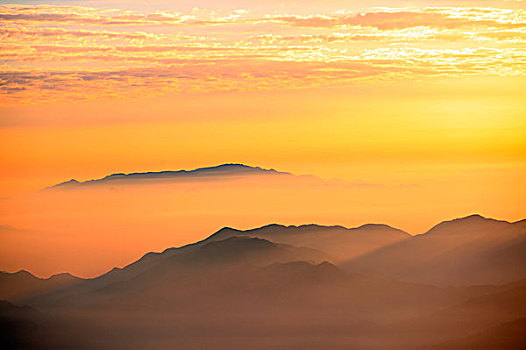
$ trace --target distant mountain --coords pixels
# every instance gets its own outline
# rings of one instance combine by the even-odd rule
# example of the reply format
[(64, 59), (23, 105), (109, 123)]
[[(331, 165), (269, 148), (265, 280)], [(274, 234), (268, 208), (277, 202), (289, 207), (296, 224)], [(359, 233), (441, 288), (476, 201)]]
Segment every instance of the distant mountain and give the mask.
[[(410, 235), (400, 230), (385, 225), (371, 224), (349, 229), (339, 226), (304, 225), (298, 226), (286, 226), (274, 224), (246, 231), (225, 227), (207, 238), (201, 241), (181, 247), (167, 249), (162, 252), (151, 252), (146, 254), (138, 260), (121, 269), (117, 267), (89, 283), (96, 285), (119, 281), (144, 273), (158, 264), (173, 256), (188, 256), (187, 254), (201, 250), (201, 247), (215, 241), (222, 241), (233, 237), (260, 238), (268, 242), (272, 242), (283, 249), (288, 245), (294, 246), (297, 251), (301, 251), (303, 255), (293, 260), (321, 261), (326, 260), (336, 263), (347, 258), (358, 256), (382, 246), (408, 238)], [(339, 253), (343, 258), (339, 257)]]
[[(309, 248), (295, 247), (258, 238), (233, 236), (223, 240), (211, 241), (204, 241), (199, 243), (178, 248), (173, 248), (161, 253), (149, 253), (137, 261), (121, 269), (116, 268), (105, 274), (61, 290), (56, 293), (23, 299), (25, 302), (42, 307), (59, 304), (63, 301), (67, 304), (77, 303), (84, 304), (115, 296), (121, 293), (126, 294), (138, 290), (143, 290), (161, 285), (170, 280), (179, 279), (187, 279), (194, 275), (201, 275), (213, 270), (218, 272), (246, 267), (258, 267), (295, 261), (303, 261), (311, 263), (320, 263), (328, 259), (327, 255), (319, 251)], [(87, 296), (91, 293), (92, 298)]]
[(46, 279), (36, 277), (29, 272), (24, 270), (21, 270), (15, 273), (0, 272), (0, 300), (8, 300), (12, 301), (23, 300), (47, 293), (55, 292), (62, 289), (75, 285), (83, 281), (83, 279), (74, 276), (68, 273), (65, 273), (54, 275)]
[(231, 164), (229, 163), (216, 166), (200, 168), (192, 170), (161, 171), (157, 172), (117, 173), (106, 176), (102, 178), (85, 181), (79, 181), (72, 179), (47, 188), (48, 189), (65, 189), (83, 187), (87, 186), (102, 185), (133, 184), (163, 181), (167, 182), (176, 181), (211, 181), (234, 177), (261, 175), (271, 175), (294, 176), (290, 173), (277, 171), (273, 169), (266, 169), (239, 164)]
[[(96, 279), (96, 283), (102, 283), (102, 281), (117, 281), (141, 274), (173, 256), (186, 256), (197, 251), (202, 251), (201, 247), (217, 241), (223, 241), (229, 238), (260, 238), (267, 242), (272, 242), (283, 249), (286, 245), (294, 246), (299, 252), (301, 247), (302, 255), (293, 260), (321, 261), (326, 260), (336, 263), (343, 260), (361, 255), (378, 248), (410, 237), (410, 235), (400, 230), (384, 225), (370, 224), (348, 229), (341, 226), (304, 225), (298, 226), (286, 226), (274, 224), (246, 231), (226, 227), (218, 231), (202, 241), (176, 248), (169, 248), (160, 253), (154, 252), (147, 253), (141, 258), (122, 269), (116, 268)], [(212, 245), (204, 250), (216, 246)]]
[(369, 224), (354, 228), (346, 228), (342, 226), (323, 226), (314, 224), (297, 226), (286, 226), (273, 224), (250, 230), (239, 230), (227, 227), (222, 229), (211, 236), (206, 240), (215, 240), (233, 236), (243, 236), (264, 238), (274, 242), (307, 247), (320, 250), (330, 255), (335, 263), (355, 258), (385, 246), (408, 239), (412, 236), (401, 230), (382, 224)]
[(361, 266), (365, 271), (378, 273), (405, 281), (448, 286), (448, 285), (499, 284), (510, 282), (524, 277), (526, 270), (526, 220), (513, 223), (486, 218), (479, 215), (472, 215), (467, 217), (443, 222), (437, 225), (425, 233), (377, 250), (359, 258), (350, 260), (347, 264), (342, 264), (342, 268)]

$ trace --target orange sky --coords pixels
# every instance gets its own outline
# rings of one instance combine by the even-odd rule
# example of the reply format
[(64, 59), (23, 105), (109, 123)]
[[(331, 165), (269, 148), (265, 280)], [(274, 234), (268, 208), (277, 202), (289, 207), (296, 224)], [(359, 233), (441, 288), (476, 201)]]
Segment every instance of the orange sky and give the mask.
[[(368, 222), (383, 222), (419, 234), (440, 220), (475, 213), (510, 220), (525, 218), (526, 194), (526, 5), (518, 1), (320, 1), (240, 2), (182, 1), (178, 6), (168, 1), (119, 1), (38, 1), (0, 6), (0, 240), (0, 269), (13, 271), (24, 267), (42, 276), (66, 270), (87, 277), (129, 262), (148, 251), (192, 242), (223, 226), (247, 228), (272, 222), (295, 224), (314, 222), (355, 226)], [(340, 180), (347, 186), (316, 186), (286, 183), (201, 185), (131, 189), (125, 193), (81, 194), (46, 197), (34, 193), (42, 188), (72, 178), (86, 180), (120, 172), (190, 169), (233, 162)]]

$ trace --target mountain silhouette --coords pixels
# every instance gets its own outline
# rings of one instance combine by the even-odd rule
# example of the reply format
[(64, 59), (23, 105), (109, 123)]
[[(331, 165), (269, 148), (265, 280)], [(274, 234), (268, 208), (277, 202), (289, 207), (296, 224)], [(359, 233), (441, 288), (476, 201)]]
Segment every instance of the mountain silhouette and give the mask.
[(35, 296), (57, 291), (64, 288), (77, 284), (84, 280), (68, 273), (57, 274), (45, 279), (36, 277), (29, 272), (24, 270), (21, 270), (15, 273), (0, 272), (0, 300), (11, 300), (15, 302), (18, 300), (24, 300)]
[(467, 217), (443, 222), (435, 226), (427, 232), (379, 249), (361, 257), (342, 264), (343, 269), (347, 267), (354, 269), (359, 265), (367, 271), (381, 274), (406, 281), (447, 286), (449, 285), (498, 284), (510, 282), (522, 278), (526, 269), (526, 221), (520, 221), (513, 223), (485, 218), (479, 215), (472, 215)]
[[(304, 225), (300, 226), (287, 226), (272, 224), (258, 228), (244, 231), (226, 227), (220, 230), (201, 241), (181, 247), (167, 249), (160, 253), (152, 252), (146, 254), (138, 260), (122, 269), (116, 268), (94, 280), (93, 285), (107, 281), (114, 282), (140, 274), (172, 256), (182, 256), (200, 249), (203, 246), (216, 241), (222, 241), (228, 238), (236, 237), (241, 238), (260, 238), (267, 241), (295, 246), (297, 251), (301, 246), (303, 256), (297, 256), (297, 260), (319, 261), (326, 260), (336, 263), (351, 257), (355, 257), (378, 248), (410, 237), (410, 235), (400, 230), (384, 225), (371, 224), (349, 229), (339, 226)], [(344, 255), (346, 258), (339, 258), (338, 254)]]
[(332, 257), (333, 262), (339, 262), (358, 257), (372, 251), (391, 244), (410, 238), (409, 234), (401, 230), (382, 224), (368, 224), (353, 228), (346, 228), (342, 226), (325, 226), (312, 224), (308, 225), (294, 226), (288, 226), (272, 224), (258, 228), (249, 230), (239, 230), (227, 227), (220, 230), (208, 238), (208, 240), (222, 239), (232, 236), (244, 236), (264, 238), (275, 242), (288, 244), (298, 246), (303, 246), (324, 251)]
[(162, 253), (149, 253), (137, 261), (121, 269), (114, 269), (107, 273), (95, 278), (72, 284), (67, 288), (58, 290), (54, 293), (26, 298), (26, 302), (42, 307), (64, 303), (70, 305), (76, 303), (86, 304), (108, 298), (112, 298), (121, 293), (127, 294), (137, 290), (142, 290), (156, 287), (167, 281), (182, 278), (190, 278), (194, 275), (209, 273), (211, 269), (219, 272), (246, 267), (251, 268), (279, 263), (295, 261), (305, 261), (311, 263), (319, 263), (327, 260), (327, 255), (321, 252), (310, 248), (296, 247), (272, 242), (263, 239), (247, 237), (230, 237), (220, 241), (209, 241), (168, 250)]
[(228, 163), (216, 166), (199, 168), (191, 170), (161, 171), (155, 172), (115, 173), (102, 178), (85, 181), (80, 181), (73, 179), (51, 186), (45, 189), (65, 189), (99, 185), (133, 184), (146, 183), (153, 181), (210, 181), (233, 177), (256, 175), (277, 175), (294, 176), (290, 173), (277, 171), (273, 169), (264, 169), (260, 167), (254, 167), (242, 164)]

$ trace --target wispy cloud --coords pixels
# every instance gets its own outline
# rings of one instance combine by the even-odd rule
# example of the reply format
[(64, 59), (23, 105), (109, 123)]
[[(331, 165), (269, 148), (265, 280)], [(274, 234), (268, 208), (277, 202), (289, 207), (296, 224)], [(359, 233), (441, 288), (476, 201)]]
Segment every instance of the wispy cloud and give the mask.
[[(257, 16), (245, 11), (218, 12), (197, 9), (186, 13), (165, 11), (148, 13), (85, 7), (0, 5), (0, 94), (3, 103), (39, 102), (60, 99), (92, 98), (99, 96), (128, 96), (154, 87), (157, 94), (167, 91), (211, 91), (298, 88), (327, 85), (360, 79), (383, 79), (440, 75), (490, 74), (495, 75), (525, 75), (526, 59), (526, 12), (518, 9), (444, 7), (412, 9), (378, 8), (359, 14), (342, 13), (301, 15), (270, 14)], [(52, 91), (62, 91), (59, 97)]]

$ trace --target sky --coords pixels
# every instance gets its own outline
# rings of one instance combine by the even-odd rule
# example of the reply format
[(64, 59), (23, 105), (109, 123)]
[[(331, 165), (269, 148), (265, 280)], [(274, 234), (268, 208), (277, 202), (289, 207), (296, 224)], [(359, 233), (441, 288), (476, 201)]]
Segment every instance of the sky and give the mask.
[[(87, 278), (130, 262), (147, 252), (194, 242), (225, 226), (249, 228), (274, 222), (285, 224), (317, 223), (356, 226), (369, 222), (384, 222), (418, 235), (440, 221), (473, 213), (512, 221), (526, 218), (526, 2), (490, 0), (384, 1), (294, 1), (209, 1), (62, 0), (58, 1), (16, 1), (0, 4), (0, 240), (0, 270), (14, 271), (24, 268), (44, 277), (65, 270)], [(319, 177), (329, 185), (254, 182), (143, 187), (123, 191), (42, 195), (41, 189), (69, 179), (87, 180), (121, 172), (191, 169), (225, 163), (240, 163)]]

